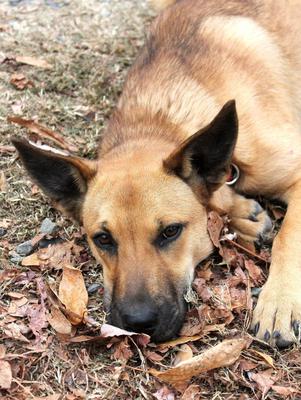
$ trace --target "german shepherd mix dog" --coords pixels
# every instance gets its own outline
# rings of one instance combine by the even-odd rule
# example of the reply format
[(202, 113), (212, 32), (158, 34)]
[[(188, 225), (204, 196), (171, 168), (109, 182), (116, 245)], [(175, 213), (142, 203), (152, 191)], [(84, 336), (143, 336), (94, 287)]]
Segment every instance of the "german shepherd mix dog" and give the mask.
[[(212, 252), (213, 247), (207, 231), (207, 214), (210, 209), (229, 214), (233, 228), (246, 240), (255, 241), (271, 229), (271, 220), (255, 200), (243, 197), (242, 193), (280, 199), (289, 205), (280, 231), (273, 243), (270, 273), (254, 311), (252, 327), (257, 337), (282, 348), (299, 339), (301, 323), (301, 0), (179, 0), (168, 6), (153, 22), (145, 45), (129, 73), (121, 97), (108, 125), (100, 147), (98, 160), (92, 161), (43, 150), (23, 140), (13, 140), (30, 175), (57, 204), (83, 224), (94, 255), (104, 268), (105, 300), (111, 323), (129, 330), (147, 332), (156, 341), (164, 341), (174, 336), (182, 325), (185, 312), (184, 295), (193, 278), (195, 266)], [(239, 166), (240, 176), (234, 188), (225, 184), (232, 164)]]

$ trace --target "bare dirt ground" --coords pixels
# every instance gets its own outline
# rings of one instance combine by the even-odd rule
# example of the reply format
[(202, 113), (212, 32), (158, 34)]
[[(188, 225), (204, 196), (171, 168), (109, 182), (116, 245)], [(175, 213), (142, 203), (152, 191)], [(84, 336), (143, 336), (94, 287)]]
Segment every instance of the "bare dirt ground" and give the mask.
[[(6, 117), (13, 116), (33, 120), (58, 132), (77, 147), (78, 155), (93, 158), (104, 127), (120, 93), (126, 72), (143, 42), (145, 29), (154, 15), (146, 1), (90, 0), (0, 0), (0, 268), (0, 399), (157, 399), (161, 400), (186, 399), (268, 399), (301, 398), (301, 357), (299, 345), (281, 352), (255, 340), (228, 366), (198, 373), (191, 381), (169, 386), (153, 376), (150, 369), (163, 370), (174, 365), (176, 357), (191, 359), (226, 339), (245, 339), (250, 343), (253, 339), (247, 333), (254, 303), (260, 287), (266, 278), (269, 255), (269, 248), (253, 249), (232, 241), (220, 220), (211, 220), (211, 235), (223, 237), (219, 251), (223, 256), (216, 254), (198, 268), (193, 292), (189, 294), (190, 308), (179, 342), (172, 342), (164, 346), (142, 343), (141, 338), (126, 336), (102, 338), (91, 342), (87, 337), (97, 337), (106, 318), (102, 306), (102, 271), (90, 255), (82, 230), (56, 211), (26, 175), (10, 142), (12, 134), (56, 145), (52, 141), (9, 122)], [(60, 325), (54, 317), (54, 311), (62, 308), (49, 289), (57, 291), (64, 267), (69, 263), (81, 269), (89, 295), (88, 316), (80, 326)], [(41, 234), (40, 227), (46, 217), (56, 223), (56, 229), (48, 234)], [(277, 206), (267, 205), (274, 218), (276, 230), (284, 211)], [(27, 250), (18, 245), (31, 240)]]

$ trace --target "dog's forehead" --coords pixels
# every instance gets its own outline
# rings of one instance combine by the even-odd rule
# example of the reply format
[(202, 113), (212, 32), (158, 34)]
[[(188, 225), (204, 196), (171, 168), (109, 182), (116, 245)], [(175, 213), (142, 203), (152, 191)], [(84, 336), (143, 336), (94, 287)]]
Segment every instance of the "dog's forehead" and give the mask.
[(143, 225), (152, 229), (161, 222), (166, 224), (187, 219), (191, 216), (194, 202), (199, 208), (199, 204), (195, 198), (190, 188), (180, 179), (175, 176), (166, 174), (163, 169), (159, 170), (148, 170), (143, 168), (135, 171), (124, 170), (109, 174), (99, 174), (94, 181), (88, 192), (85, 202), (83, 215), (85, 225), (87, 225), (93, 230), (97, 230), (97, 226), (104, 220), (111, 226), (130, 225)]

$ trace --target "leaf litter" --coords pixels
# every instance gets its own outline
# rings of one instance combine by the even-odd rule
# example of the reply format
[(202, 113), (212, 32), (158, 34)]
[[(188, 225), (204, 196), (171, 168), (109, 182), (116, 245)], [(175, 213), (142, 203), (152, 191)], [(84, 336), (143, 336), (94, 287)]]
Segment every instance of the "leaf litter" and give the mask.
[[(35, 11), (24, 14), (25, 23), (36, 20), (36, 14), (41, 16), (46, 33), (44, 43), (40, 46), (41, 40), (31, 40), (27, 49), (20, 49), (21, 55), (4, 59), (1, 66), (7, 78), (6, 88), (12, 99), (9, 109), (0, 98), (2, 115), (18, 114), (9, 119), (18, 126), (3, 124), (3, 141), (0, 146), (1, 160), (6, 169), (2, 175), (4, 214), (0, 216), (0, 227), (7, 232), (0, 244), (3, 260), (0, 272), (0, 393), (6, 399), (57, 399), (98, 398), (102, 399), (155, 398), (161, 399), (254, 398), (280, 399), (300, 397), (301, 359), (298, 347), (281, 353), (254, 340), (250, 347), (247, 332), (256, 298), (255, 290), (265, 282), (270, 254), (268, 247), (257, 250), (247, 246), (229, 231), (227, 219), (214, 214), (209, 215), (208, 230), (218, 251), (198, 267), (193, 285), (194, 290), (184, 326), (178, 338), (165, 343), (153, 344), (147, 335), (124, 331), (106, 324), (102, 300), (103, 291), (100, 267), (96, 266), (88, 251), (82, 233), (63, 221), (60, 216), (40, 203), (40, 192), (33, 187), (26, 191), (26, 183), (15, 160), (17, 154), (7, 139), (7, 132), (20, 133), (20, 126), (30, 131), (30, 139), (41, 145), (48, 141), (68, 151), (76, 151), (91, 156), (104, 122), (116, 101), (126, 69), (134, 55), (131, 49), (141, 46), (144, 26), (138, 17), (139, 34), (128, 31), (109, 47), (107, 37), (103, 42), (91, 40), (99, 26), (104, 27), (104, 16), (99, 24), (98, 15), (104, 15), (105, 2), (101, 2), (101, 9), (93, 0), (90, 5), (66, 5), (73, 16), (65, 19), (64, 11), (52, 11), (44, 5)], [(62, 222), (56, 235), (35, 234), (37, 226), (47, 213)], [(33, 251), (16, 262), (10, 262), (8, 253), (24, 240), (31, 240)], [(47, 21), (62, 20), (66, 35), (48, 40), (55, 31)], [(285, 212), (280, 205), (268, 204), (268, 208), (276, 221), (281, 221)], [(8, 44), (4, 51), (9, 55), (15, 39), (10, 42), (9, 31), (4, 30)], [(218, 351), (229, 347), (229, 343), (239, 343), (235, 351)], [(77, 35), (86, 39), (79, 42), (73, 33), (78, 25)], [(14, 191), (14, 181), (17, 175), (21, 182)], [(135, 15), (136, 10), (126, 13), (124, 20)], [(71, 37), (69, 45), (63, 46), (59, 42)], [(87, 296), (86, 287), (96, 286)], [(76, 296), (76, 285), (81, 287), (80, 295)], [(119, 7), (119, 3), (112, 0), (111, 7)], [(92, 71), (90, 82), (84, 80)], [(100, 59), (103, 64), (101, 70), (97, 66)], [(114, 32), (109, 22), (110, 36)], [(135, 8), (144, 7), (142, 1)], [(46, 121), (44, 126), (35, 121)], [(8, 16), (12, 11), (7, 7)], [(124, 35), (125, 42), (120, 44)], [(20, 208), (20, 215), (15, 211)]]

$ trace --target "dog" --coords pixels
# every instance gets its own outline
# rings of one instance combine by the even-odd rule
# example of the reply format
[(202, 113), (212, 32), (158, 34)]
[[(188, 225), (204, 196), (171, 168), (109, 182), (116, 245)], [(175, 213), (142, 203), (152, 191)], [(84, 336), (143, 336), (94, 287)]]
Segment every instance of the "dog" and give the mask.
[[(255, 241), (271, 229), (271, 221), (267, 214), (254, 199), (258, 195), (279, 199), (288, 205), (283, 224), (273, 243), (270, 271), (255, 308), (251, 327), (258, 338), (280, 347), (285, 347), (298, 340), (301, 317), (301, 263), (300, 259), (301, 223), (301, 2), (277, 0), (172, 0), (156, 2), (164, 8), (153, 23), (144, 46), (130, 70), (116, 109), (111, 117), (101, 143), (97, 160), (87, 160), (71, 155), (62, 155), (41, 149), (24, 140), (17, 139), (13, 141), (30, 176), (55, 203), (84, 226), (93, 253), (104, 269), (105, 301), (111, 323), (125, 329), (148, 333), (154, 341), (164, 341), (174, 336), (183, 323), (186, 308), (184, 294), (192, 282), (195, 266), (212, 253), (213, 247), (207, 229), (207, 216), (210, 209), (228, 214), (233, 228), (244, 240)], [(237, 166), (241, 175), (233, 187), (226, 184), (232, 165)]]

